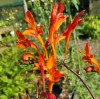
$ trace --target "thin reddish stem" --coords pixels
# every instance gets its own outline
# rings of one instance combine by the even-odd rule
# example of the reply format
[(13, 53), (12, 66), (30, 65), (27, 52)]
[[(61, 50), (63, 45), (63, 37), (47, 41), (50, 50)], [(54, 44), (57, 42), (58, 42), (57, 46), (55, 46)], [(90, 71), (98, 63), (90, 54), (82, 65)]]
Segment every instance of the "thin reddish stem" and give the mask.
[(64, 66), (73, 73), (73, 74), (77, 76), (84, 85), (88, 92), (89, 92), (93, 99), (97, 99), (95, 97), (86, 83), (79, 74), (75, 72), (70, 68), (69, 69), (68, 64), (67, 66), (65, 62), (59, 64)]

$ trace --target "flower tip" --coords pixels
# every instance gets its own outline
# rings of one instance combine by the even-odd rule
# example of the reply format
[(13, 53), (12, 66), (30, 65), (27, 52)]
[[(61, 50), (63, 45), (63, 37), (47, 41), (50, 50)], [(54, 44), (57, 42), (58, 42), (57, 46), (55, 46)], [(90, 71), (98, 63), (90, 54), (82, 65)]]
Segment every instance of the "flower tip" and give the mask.
[(85, 10), (86, 9), (82, 10), (84, 14)]
[(80, 12), (82, 16), (84, 14), (85, 10), (85, 9)]
[(84, 14), (85, 10), (83, 10), (79, 12), (78, 15), (79, 17)]

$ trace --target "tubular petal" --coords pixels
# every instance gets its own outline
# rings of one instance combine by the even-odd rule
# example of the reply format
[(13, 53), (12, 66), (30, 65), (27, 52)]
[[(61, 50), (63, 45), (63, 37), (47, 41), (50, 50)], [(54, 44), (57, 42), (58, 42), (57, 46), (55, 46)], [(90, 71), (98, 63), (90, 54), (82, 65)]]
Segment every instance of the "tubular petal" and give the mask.
[(85, 49), (86, 50), (86, 54), (89, 55), (90, 55), (90, 47), (87, 41)]
[(56, 58), (54, 56), (50, 56), (47, 61), (46, 63), (46, 67), (48, 71), (49, 70), (53, 68), (53, 67), (57, 68), (55, 67), (56, 63)]
[(31, 28), (26, 29), (23, 33), (23, 35), (27, 35), (31, 36), (36, 37), (37, 33), (37, 31)]

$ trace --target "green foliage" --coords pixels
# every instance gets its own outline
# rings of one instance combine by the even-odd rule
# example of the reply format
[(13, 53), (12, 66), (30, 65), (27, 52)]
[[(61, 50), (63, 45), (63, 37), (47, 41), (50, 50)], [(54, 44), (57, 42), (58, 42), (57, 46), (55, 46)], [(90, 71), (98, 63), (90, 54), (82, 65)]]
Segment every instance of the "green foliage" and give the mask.
[[(24, 92), (26, 87), (31, 87), (31, 89), (34, 88), (34, 85), (29, 83), (31, 82), (29, 81), (32, 81), (34, 76), (33, 74), (27, 74), (27, 73), (30, 69), (31, 68), (33, 67), (30, 65), (26, 66), (28, 65), (22, 65), (18, 64), (18, 60), (21, 53), (20, 51), (19, 56), (17, 50), (14, 45), (13, 47), (2, 49), (0, 52), (0, 61), (1, 59), (0, 64), (0, 99), (9, 99), (13, 98), (15, 99), (15, 97), (18, 97), (18, 93), (20, 92)], [(27, 77), (28, 76), (30, 77)]]
[(81, 32), (84, 37), (89, 38), (100, 38), (100, 18), (97, 16), (88, 16), (83, 20), (85, 20), (82, 24), (81, 28)]
[(10, 23), (6, 21), (2, 20), (0, 20), (0, 27), (6, 26), (10, 25)]
[(68, 9), (65, 10), (70, 10), (69, 7), (70, 6), (72, 5), (73, 6), (78, 10), (79, 10), (78, 4), (79, 6), (79, 0), (63, 0), (63, 2), (66, 2), (66, 5)]

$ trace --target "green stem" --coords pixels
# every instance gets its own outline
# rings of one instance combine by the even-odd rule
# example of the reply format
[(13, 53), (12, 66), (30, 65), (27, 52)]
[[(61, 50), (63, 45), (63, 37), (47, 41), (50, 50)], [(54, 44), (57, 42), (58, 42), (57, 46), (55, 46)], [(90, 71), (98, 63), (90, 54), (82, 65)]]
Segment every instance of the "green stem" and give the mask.
[[(76, 32), (75, 31), (73, 32), (74, 36), (74, 40), (75, 48), (77, 48), (77, 43)], [(77, 54), (78, 64), (78, 68), (80, 71), (80, 58), (78, 53), (78, 49), (76, 52)]]

